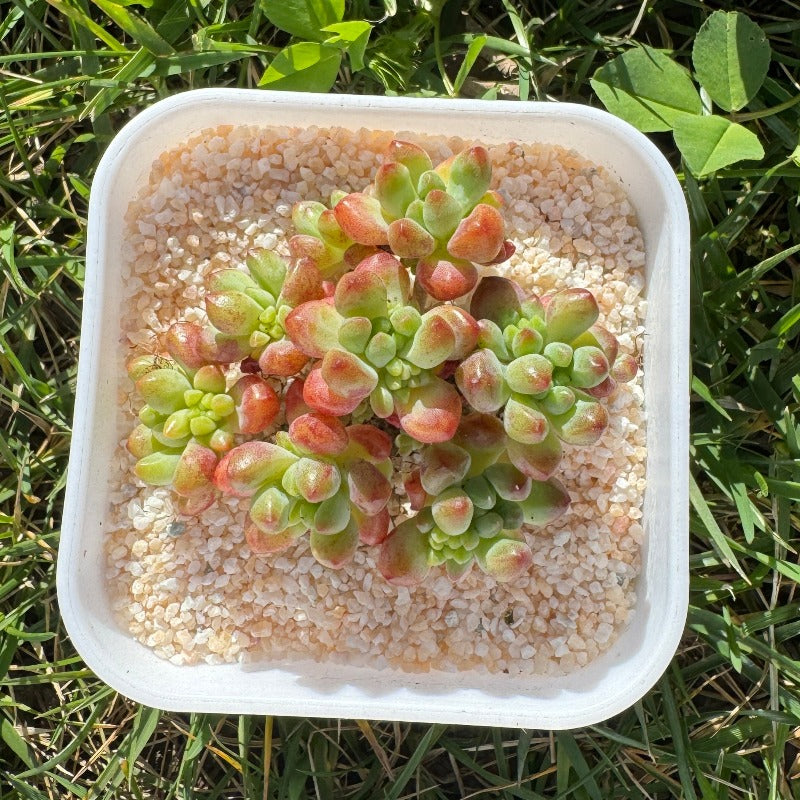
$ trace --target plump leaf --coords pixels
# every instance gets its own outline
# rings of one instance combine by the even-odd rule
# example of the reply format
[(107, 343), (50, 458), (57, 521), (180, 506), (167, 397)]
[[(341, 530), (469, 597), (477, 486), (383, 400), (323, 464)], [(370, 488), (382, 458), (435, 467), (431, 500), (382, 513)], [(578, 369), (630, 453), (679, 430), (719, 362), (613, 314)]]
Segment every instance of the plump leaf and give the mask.
[(425, 443), (445, 442), (454, 435), (461, 417), (462, 407), (459, 395), (451, 384), (435, 377), (425, 385), (411, 390), (403, 397), (397, 399), (396, 406), (400, 424), (404, 431), (418, 441)]
[(529, 524), (540, 526), (547, 524), (562, 515), (570, 505), (570, 497), (564, 486), (555, 477), (545, 481), (534, 481), (530, 492), (527, 498), (519, 503), (524, 515), (524, 521)]
[(496, 462), (503, 452), (506, 444), (506, 436), (501, 421), (492, 414), (473, 413), (463, 417), (452, 442), (468, 453), (470, 460), (467, 477), (472, 477), (480, 475), (492, 464)]
[(341, 454), (347, 447), (349, 439), (345, 427), (337, 417), (319, 413), (306, 413), (292, 420), (289, 429), (289, 435), (293, 444), (307, 452), (319, 455), (334, 456)]
[(368, 196), (362, 193), (352, 193), (342, 198), (334, 208), (335, 217), (344, 232), (355, 242), (366, 245), (377, 246), (387, 245), (388, 241), (387, 229), (388, 225), (383, 216), (380, 203), (376, 198)]
[(744, 160), (761, 160), (764, 156), (764, 150), (757, 136), (747, 129), (722, 117), (714, 115), (693, 117), (686, 116), (676, 122), (674, 133), (676, 143), (689, 169), (697, 176), (704, 176), (733, 163)]
[(357, 548), (359, 539), (358, 526), (353, 518), (343, 531), (329, 535), (323, 535), (316, 531), (311, 531), (310, 544), (312, 553), (317, 560), (325, 566), (334, 569), (338, 569), (346, 565), (353, 557)]
[(509, 394), (504, 378), (502, 365), (495, 354), (490, 349), (482, 349), (472, 354), (458, 366), (455, 375), (455, 379), (459, 389), (469, 404), (477, 411), (488, 413), (493, 412), (501, 408), (508, 398)]
[(344, 0), (261, 0), (261, 7), (268, 20), (278, 28), (298, 37), (314, 41), (320, 41), (324, 38), (323, 29), (341, 21), (344, 15)]
[(428, 560), (429, 549), (426, 535), (419, 530), (413, 517), (397, 527), (382, 544), (377, 567), (386, 580), (395, 585), (411, 586), (422, 582), (428, 574), (430, 567)]
[(424, 290), (435, 299), (442, 301), (454, 300), (466, 294), (474, 288), (478, 278), (478, 272), (474, 265), (470, 262), (434, 254), (419, 261), (416, 268), (416, 278)]
[(281, 50), (272, 61), (259, 82), (259, 86), (277, 90), (295, 91), (328, 92), (335, 82), (341, 62), (342, 54), (338, 48), (313, 42), (300, 42)]
[(515, 282), (500, 276), (488, 276), (482, 278), (476, 288), (471, 300), (470, 311), (475, 318), (489, 320), (504, 328), (508, 325), (517, 322), (521, 315), (521, 301), (524, 293)]
[(506, 535), (495, 540), (488, 540), (477, 550), (476, 555), (479, 564), (484, 571), (499, 582), (506, 582), (516, 579), (530, 568), (533, 560), (533, 555), (527, 543), (511, 538)]
[[(417, 145), (401, 140), (393, 140), (388, 147), (386, 153), (386, 161), (395, 161), (404, 165), (409, 171), (413, 184), (417, 185), (423, 173), (431, 170), (432, 162), (426, 151)], [(440, 188), (445, 189), (443, 181)]]
[(504, 233), (505, 229), (503, 220), (499, 212), (493, 207), (486, 204), (478, 204), (465, 219), (461, 221), (447, 245), (448, 251), (453, 257), (467, 260), (482, 264), (488, 264), (496, 257), (503, 244)]
[(764, 31), (744, 13), (717, 11), (711, 14), (702, 25), (696, 36), (692, 53), (692, 58), (698, 79), (713, 101), (726, 111), (737, 111), (746, 105), (757, 93), (766, 77), (771, 59), (771, 50)]
[(329, 350), (338, 346), (338, 330), (344, 320), (334, 306), (333, 298), (327, 298), (323, 300), (315, 300), (304, 303), (292, 310), (287, 317), (285, 323), (286, 332), (294, 343), (301, 351), (314, 358), (322, 358)]
[(685, 114), (700, 114), (702, 109), (701, 99), (687, 72), (663, 52), (642, 45), (626, 52), (599, 69), (591, 81), (592, 87), (607, 109), (644, 132), (664, 131), (672, 129), (677, 118)]

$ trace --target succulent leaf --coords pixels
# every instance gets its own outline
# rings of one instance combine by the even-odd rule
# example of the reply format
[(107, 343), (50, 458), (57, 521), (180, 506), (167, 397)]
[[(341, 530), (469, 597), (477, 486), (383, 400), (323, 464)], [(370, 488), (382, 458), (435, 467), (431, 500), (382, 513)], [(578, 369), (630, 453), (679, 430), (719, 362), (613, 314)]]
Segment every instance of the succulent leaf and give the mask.
[(512, 392), (517, 392), (528, 395), (538, 395), (548, 391), (552, 385), (552, 377), (553, 367), (551, 362), (544, 355), (530, 354), (515, 359), (506, 367), (505, 378), (508, 386)]
[[(277, 395), (270, 385), (259, 376), (248, 374), (236, 381), (229, 391), (229, 395), (235, 405), (235, 423), (231, 427), (233, 432), (237, 433), (248, 434), (260, 433), (270, 426), (280, 411), (280, 401)], [(218, 397), (226, 398), (226, 394)]]
[(570, 497), (564, 486), (556, 478), (551, 478), (546, 481), (534, 481), (528, 497), (518, 503), (524, 514), (524, 520), (528, 525), (542, 526), (551, 522), (565, 513), (570, 504)]
[(318, 504), (334, 496), (338, 491), (341, 484), (341, 475), (339, 470), (335, 465), (325, 462), (303, 457), (293, 464), (287, 472), (284, 477), (292, 473), (293, 488), (309, 503)]
[(249, 516), (254, 525), (262, 532), (269, 535), (281, 534), (288, 526), (289, 514), (293, 504), (291, 498), (277, 487), (271, 486), (260, 492), (255, 498), (250, 507)]
[(471, 459), (470, 454), (463, 448), (451, 442), (445, 442), (423, 449), (420, 476), (420, 482), (425, 492), (436, 497), (448, 488), (461, 482), (467, 475), (470, 469)]
[(320, 503), (314, 515), (313, 529), (319, 534), (328, 535), (343, 531), (350, 521), (354, 509), (351, 505), (347, 491), (340, 490), (336, 494)]
[(387, 315), (387, 292), (385, 284), (376, 273), (364, 270), (356, 270), (342, 276), (338, 281), (334, 298), (336, 309), (343, 317), (364, 317), (370, 319)]
[(297, 374), (309, 362), (309, 356), (304, 353), (290, 339), (282, 339), (277, 341), (270, 342), (264, 349), (258, 361), (259, 369), (266, 375), (281, 377), (289, 377)]
[(569, 444), (580, 445), (590, 445), (596, 443), (605, 431), (609, 423), (608, 413), (603, 405), (591, 398), (584, 399), (579, 397), (573, 407), (565, 414), (551, 417), (550, 420), (561, 439)]
[(405, 306), (411, 295), (411, 286), (408, 270), (392, 255), (382, 251), (368, 256), (358, 263), (353, 272), (358, 273), (366, 272), (378, 276), (385, 286), (387, 302), (390, 309), (399, 306)]
[(429, 192), (423, 201), (422, 214), (425, 229), (436, 239), (447, 241), (451, 236), (458, 226), (462, 218), (462, 208), (459, 204), (448, 192), (434, 189)]
[(440, 301), (449, 301), (454, 300), (470, 292), (474, 287), (478, 279), (478, 273), (474, 265), (470, 262), (443, 256), (435, 253), (420, 260), (416, 267), (416, 278), (420, 286), (433, 298)]
[(247, 334), (258, 327), (263, 307), (248, 295), (241, 291), (230, 290), (228, 291), (207, 293), (205, 297), (205, 306), (209, 320), (214, 327), (226, 335), (239, 336)]
[(450, 255), (457, 259), (472, 261), (481, 264), (488, 264), (495, 258), (503, 244), (504, 236), (504, 222), (499, 212), (493, 207), (483, 204), (478, 204), (459, 224), (447, 244), (447, 249)]
[(423, 173), (431, 169), (432, 165), (431, 159), (425, 150), (412, 143), (400, 140), (393, 140), (388, 147), (386, 153), (386, 162), (398, 162), (407, 168), (412, 183), (416, 186)]
[(387, 433), (369, 424), (354, 424), (347, 426), (346, 430), (348, 438), (348, 461), (365, 460), (375, 464), (386, 461), (390, 458), (392, 443), (391, 439)]
[(502, 499), (512, 501), (521, 501), (527, 498), (531, 492), (532, 482), (531, 478), (509, 463), (495, 463), (485, 470), (484, 475), (495, 491)]
[(157, 412), (163, 414), (169, 414), (184, 406), (184, 393), (192, 388), (187, 378), (178, 370), (169, 368), (158, 368), (141, 375), (136, 382), (136, 389), (148, 405)]
[(390, 531), (391, 519), (388, 509), (384, 508), (376, 514), (373, 515), (364, 513), (354, 506), (351, 511), (352, 517), (356, 524), (358, 529), (359, 539), (362, 543), (368, 546), (373, 546), (381, 544), (387, 537)]
[(466, 532), (472, 523), (474, 508), (472, 501), (462, 489), (452, 488), (439, 495), (431, 506), (432, 514), (437, 526), (449, 536), (458, 536)]
[(442, 315), (434, 312), (438, 309), (434, 309), (421, 316), (421, 323), (415, 334), (410, 347), (404, 356), (407, 361), (423, 369), (430, 369), (439, 365), (450, 358), (456, 347), (456, 338), (451, 326)]
[(550, 431), (543, 441), (535, 444), (528, 444), (515, 441), (510, 439), (507, 444), (507, 453), (510, 461), (522, 472), (537, 481), (544, 481), (551, 477), (561, 461), (562, 451), (558, 438), (553, 431)]
[(545, 415), (533, 407), (512, 397), (505, 405), (503, 416), (504, 429), (510, 438), (522, 443), (535, 444), (543, 441), (550, 429), (549, 423)]
[(409, 390), (401, 396), (397, 397), (395, 405), (400, 425), (404, 431), (418, 441), (425, 443), (445, 442), (454, 435), (461, 417), (462, 408), (460, 399), (455, 389), (448, 383), (434, 376), (429, 383)]
[(247, 268), (250, 274), (261, 287), (276, 297), (280, 294), (287, 276), (287, 266), (283, 259), (274, 251), (264, 250), (246, 260)]
[(455, 378), (457, 386), (468, 403), (478, 412), (489, 413), (499, 410), (505, 404), (509, 396), (509, 390), (505, 381), (503, 366), (493, 351), (488, 349), (483, 349), (475, 352), (464, 360), (456, 369)]
[(488, 540), (489, 546), (482, 550), (479, 559), (479, 564), (485, 572), (499, 582), (509, 582), (518, 578), (528, 570), (533, 562), (533, 555), (529, 546), (524, 542), (508, 538), (499, 537), (496, 541)]
[(430, 569), (428, 557), (429, 548), (426, 535), (420, 531), (413, 518), (402, 523), (393, 530), (381, 546), (378, 562), (378, 569), (389, 583), (400, 586), (413, 586), (422, 582), (426, 577)]
[(473, 413), (463, 417), (452, 442), (468, 453), (470, 457), (470, 464), (467, 477), (471, 477), (483, 474), (486, 469), (500, 458), (506, 446), (506, 436), (501, 422), (496, 416), (488, 414)]
[(334, 394), (355, 399), (359, 402), (368, 396), (378, 383), (378, 375), (372, 367), (356, 355), (339, 349), (332, 349), (326, 353), (321, 365), (321, 376)]
[(373, 515), (379, 513), (387, 504), (392, 492), (392, 488), (387, 478), (379, 471), (375, 465), (365, 461), (355, 463), (348, 468), (347, 476), (350, 498), (354, 505), (366, 514)]
[(464, 210), (470, 210), (476, 205), (489, 188), (492, 170), (491, 161), (487, 150), (480, 146), (475, 146), (457, 154), (450, 164), (447, 180), (447, 190)]
[(347, 430), (338, 418), (331, 415), (319, 413), (306, 413), (294, 418), (291, 422), (289, 428), (289, 436), (293, 444), (307, 453), (326, 456), (337, 456), (344, 452), (348, 445), (349, 439)]
[(249, 497), (265, 485), (279, 480), (290, 466), (297, 461), (297, 457), (280, 446), (261, 441), (252, 441), (241, 444), (226, 454), (220, 461), (215, 471), (214, 482), (223, 492), (239, 497)]
[(316, 531), (311, 530), (310, 541), (311, 551), (314, 556), (322, 565), (334, 569), (340, 569), (352, 560), (358, 545), (359, 537), (358, 526), (352, 518), (343, 531), (332, 534), (322, 534)]
[(607, 359), (602, 350), (590, 345), (578, 347), (574, 350), (572, 364), (570, 371), (571, 384), (579, 388), (592, 388), (598, 385), (608, 377), (610, 367)]
[(307, 258), (299, 258), (288, 272), (278, 293), (282, 301), (289, 306), (294, 307), (312, 300), (322, 300), (325, 296), (322, 276), (315, 262)]
[(181, 453), (156, 451), (138, 460), (134, 468), (134, 473), (147, 484), (155, 486), (165, 486), (170, 485), (181, 457)]
[(276, 534), (267, 534), (260, 530), (255, 524), (251, 523), (245, 528), (245, 539), (248, 547), (253, 555), (269, 555), (283, 551), (290, 547), (306, 530), (303, 525), (295, 525), (287, 528)]
[(389, 226), (387, 233), (388, 243), (393, 253), (400, 258), (423, 258), (433, 253), (436, 247), (436, 240), (417, 222), (408, 218), (395, 219)]
[(600, 312), (593, 294), (586, 289), (574, 288), (568, 288), (560, 291), (546, 299), (545, 318), (547, 329), (547, 341), (553, 341), (572, 342), (575, 338), (589, 329), (597, 319)]
[(403, 217), (408, 206), (416, 197), (416, 193), (409, 169), (400, 162), (388, 162), (379, 167), (374, 180), (375, 194), (384, 212), (393, 218), (397, 219)]
[(333, 298), (305, 302), (293, 309), (285, 319), (285, 331), (298, 348), (312, 358), (321, 358), (330, 350), (338, 346), (338, 330), (343, 321), (341, 314), (335, 309)]
[(334, 392), (324, 379), (320, 367), (315, 367), (308, 373), (303, 386), (303, 398), (306, 404), (314, 410), (337, 416), (342, 416), (352, 413), (359, 404), (363, 398), (357, 396), (345, 396)]
[(354, 193), (346, 196), (337, 203), (334, 209), (336, 219), (344, 233), (355, 242), (366, 245), (380, 246), (388, 244), (387, 231), (388, 225), (383, 216), (379, 200), (361, 193)]

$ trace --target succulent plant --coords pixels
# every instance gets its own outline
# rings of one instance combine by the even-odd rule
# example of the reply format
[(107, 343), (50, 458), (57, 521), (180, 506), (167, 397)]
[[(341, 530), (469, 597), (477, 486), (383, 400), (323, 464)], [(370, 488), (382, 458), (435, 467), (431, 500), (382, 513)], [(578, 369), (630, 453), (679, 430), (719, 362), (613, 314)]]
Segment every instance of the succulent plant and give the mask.
[(525, 294), (517, 284), (505, 278), (493, 276), (481, 279), (472, 297), (471, 312), (479, 321), (481, 347), (464, 360), (455, 373), (456, 382), (463, 396), (474, 409), (488, 414), (502, 410), (504, 428), (509, 437), (508, 456), (517, 467), (530, 477), (542, 480), (552, 475), (560, 460), (561, 442), (587, 446), (595, 443), (608, 427), (608, 413), (600, 400), (613, 392), (617, 382), (632, 380), (638, 368), (633, 358), (619, 354), (617, 338), (596, 323), (599, 312), (595, 297), (586, 289), (570, 288), (542, 298)]
[(309, 406), (323, 413), (341, 415), (352, 413), (367, 397), (375, 416), (395, 419), (404, 431), (421, 442), (445, 441), (455, 433), (461, 414), (461, 401), (454, 387), (436, 374), (447, 361), (464, 358), (477, 343), (478, 325), (468, 313), (453, 305), (437, 306), (422, 314), (412, 302), (409, 272), (390, 254), (378, 253), (362, 261), (355, 269), (339, 278), (333, 297), (306, 302), (292, 310), (285, 319), (286, 331), (296, 347), (307, 356), (320, 360), (311, 369), (304, 386), (304, 399)]
[(418, 284), (432, 297), (440, 301), (453, 300), (471, 291), (478, 280), (477, 264), (498, 263), (510, 257), (515, 248), (505, 237), (504, 222), (499, 210), (503, 203), (500, 195), (490, 189), (491, 165), (486, 148), (477, 146), (465, 150), (434, 168), (428, 154), (421, 148), (411, 143), (395, 140), (389, 146), (385, 161), (378, 170), (373, 183), (365, 192), (352, 193), (339, 198), (332, 210), (339, 228), (350, 241), (371, 247), (389, 247), (395, 255), (410, 262)]
[(146, 483), (161, 486), (172, 485), (179, 498), (179, 509), (186, 514), (198, 513), (210, 505), (215, 496), (212, 479), (219, 457), (233, 447), (236, 434), (259, 434), (272, 423), (280, 408), (280, 402), (273, 389), (260, 376), (244, 375), (228, 389), (225, 372), (218, 364), (207, 364), (195, 370), (188, 369), (166, 358), (155, 356), (140, 356), (128, 361), (127, 370), (139, 394), (145, 402), (139, 412), (140, 423), (127, 440), (127, 448), (137, 459), (133, 472)]
[(407, 488), (418, 513), (398, 525), (382, 544), (378, 562), (379, 569), (387, 580), (398, 585), (414, 585), (424, 580), (432, 566), (444, 565), (450, 578), (459, 579), (477, 563), (482, 570), (500, 582), (514, 580), (532, 564), (532, 554), (520, 529), (524, 523), (543, 525), (559, 516), (569, 506), (569, 496), (557, 480), (535, 481), (503, 459), (507, 438), (501, 422), (494, 416), (475, 413), (464, 418), (453, 441), (429, 446), (423, 451), (421, 469), (409, 477)]
[(289, 239), (289, 249), (292, 256), (297, 259), (307, 259), (314, 264), (323, 278), (332, 278), (341, 272), (354, 267), (367, 256), (377, 252), (377, 248), (357, 243), (348, 237), (341, 228), (332, 207), (346, 194), (342, 192), (333, 192), (330, 201), (331, 209), (317, 201), (299, 201), (292, 207), (292, 222), (297, 233)]
[(225, 342), (235, 342), (238, 346), (237, 360), (248, 357), (258, 361), (260, 369), (264, 374), (284, 377), (294, 375), (304, 367), (308, 360), (285, 335), (285, 320), (292, 308), (307, 301), (322, 299), (325, 295), (322, 276), (312, 259), (300, 258), (290, 270), (281, 258), (272, 251), (264, 251), (246, 260), (247, 272), (233, 268), (214, 272), (207, 279), (205, 305), (210, 323)]
[(390, 521), (386, 506), (391, 494), (391, 441), (387, 434), (369, 425), (344, 425), (336, 417), (309, 411), (293, 418), (287, 431), (277, 433), (275, 444), (262, 441), (247, 442), (226, 453), (216, 468), (214, 482), (224, 493), (251, 498), (246, 539), (253, 552), (263, 554), (281, 551), (309, 530), (312, 554), (324, 565), (335, 568), (343, 567), (352, 557), (360, 540), (367, 544), (379, 544), (388, 533)]

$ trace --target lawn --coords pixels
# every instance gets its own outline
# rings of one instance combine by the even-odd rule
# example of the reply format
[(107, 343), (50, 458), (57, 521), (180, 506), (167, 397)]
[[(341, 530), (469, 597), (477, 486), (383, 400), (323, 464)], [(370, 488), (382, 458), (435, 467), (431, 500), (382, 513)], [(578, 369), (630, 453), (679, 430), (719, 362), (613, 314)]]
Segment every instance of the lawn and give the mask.
[[(800, 6), (794, 2), (703, 3), (693, 0), (442, 3), (438, 0), (316, 2), (326, 33), (304, 16), (305, 2), (213, 0), (14, 0), (0, 3), (0, 264), (0, 798), (382, 798), (704, 798), (799, 798), (800, 794), (800, 622), (797, 504), (800, 494), (800, 148)], [(659, 683), (633, 708), (597, 726), (562, 733), (399, 723), (167, 713), (135, 705), (100, 682), (77, 656), (59, 620), (55, 576), (79, 343), (88, 197), (95, 167), (109, 141), (131, 116), (158, 99), (193, 87), (258, 86), (335, 92), (580, 102), (632, 116), (668, 157), (684, 187), (692, 224), (691, 593), (687, 627), (678, 653)], [(623, 66), (634, 76), (627, 95), (655, 102), (664, 85), (631, 62), (652, 47), (683, 112), (655, 123), (617, 92)], [(737, 18), (749, 40), (740, 47), (713, 24), (694, 40), (712, 10), (741, 11), (753, 24)]]

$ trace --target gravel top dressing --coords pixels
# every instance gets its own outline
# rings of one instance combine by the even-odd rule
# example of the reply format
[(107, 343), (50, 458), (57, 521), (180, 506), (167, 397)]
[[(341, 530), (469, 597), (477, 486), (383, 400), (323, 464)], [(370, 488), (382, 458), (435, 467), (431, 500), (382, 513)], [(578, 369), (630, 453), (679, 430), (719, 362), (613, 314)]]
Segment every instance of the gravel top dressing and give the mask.
[[(177, 664), (300, 660), (304, 658), (415, 671), (480, 671), (513, 674), (564, 674), (587, 664), (612, 645), (636, 603), (635, 585), (640, 566), (646, 447), (641, 371), (606, 401), (611, 424), (597, 445), (565, 448), (558, 476), (573, 500), (564, 516), (544, 527), (524, 529), (534, 555), (528, 575), (502, 584), (475, 568), (455, 584), (437, 566), (422, 585), (411, 588), (390, 585), (374, 567), (378, 549), (361, 546), (352, 562), (338, 571), (324, 567), (311, 556), (307, 537), (277, 556), (252, 556), (244, 538), (249, 501), (224, 496), (197, 517), (179, 516), (169, 489), (145, 486), (130, 472), (135, 460), (124, 448), (138, 409), (123, 363), (131, 354), (163, 352), (163, 335), (174, 321), (204, 321), (204, 278), (220, 268), (242, 266), (247, 257), (267, 248), (286, 256), (292, 205), (299, 200), (326, 200), (333, 190), (360, 191), (374, 176), (388, 143), (396, 137), (424, 146), (436, 164), (472, 142), (387, 131), (237, 127), (225, 126), (210, 130), (161, 156), (152, 166), (149, 182), (130, 206), (122, 263), (127, 296), (120, 311), (118, 432), (120, 441), (113, 485), (107, 553), (108, 589), (121, 625), (160, 656)], [(510, 260), (483, 272), (508, 276), (539, 295), (571, 286), (592, 290), (601, 309), (600, 322), (619, 338), (620, 352), (639, 357), (644, 337), (644, 246), (633, 210), (620, 186), (603, 170), (562, 147), (509, 143), (487, 146), (493, 167), (493, 187), (503, 196), (507, 235), (517, 248)], [(395, 520), (408, 513), (401, 480), (413, 467), (413, 456), (395, 458), (395, 493), (388, 509)]]

